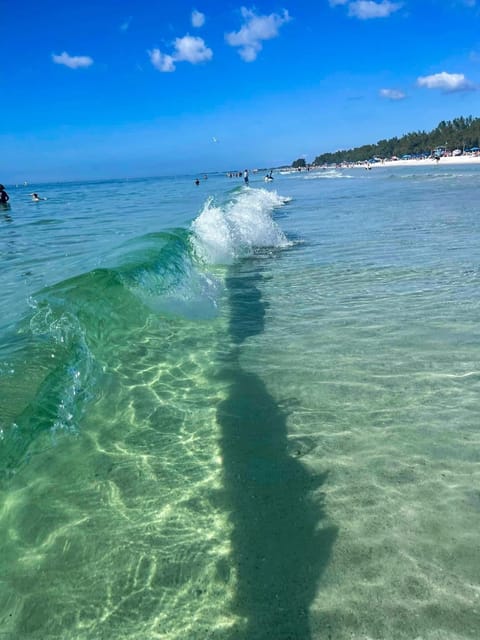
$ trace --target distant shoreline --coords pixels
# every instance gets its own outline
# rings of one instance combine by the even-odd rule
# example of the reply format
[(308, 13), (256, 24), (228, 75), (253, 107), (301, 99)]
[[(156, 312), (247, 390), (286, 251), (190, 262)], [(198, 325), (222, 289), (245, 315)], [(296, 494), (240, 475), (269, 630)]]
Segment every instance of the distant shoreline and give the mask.
[(364, 169), (368, 166), (373, 169), (383, 167), (421, 167), (425, 166), (466, 165), (473, 165), (480, 164), (480, 156), (471, 156), (447, 156), (441, 157), (438, 161), (434, 158), (386, 160), (381, 162), (370, 163), (366, 162), (359, 164), (353, 164), (343, 165), (347, 168), (359, 168)]

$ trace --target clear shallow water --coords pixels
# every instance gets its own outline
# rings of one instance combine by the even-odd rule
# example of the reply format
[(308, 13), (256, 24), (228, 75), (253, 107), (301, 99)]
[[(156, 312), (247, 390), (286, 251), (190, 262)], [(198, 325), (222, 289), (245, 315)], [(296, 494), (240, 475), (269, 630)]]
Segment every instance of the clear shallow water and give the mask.
[(10, 638), (220, 638), (224, 640), (289, 639), (457, 640), (477, 638), (480, 616), (479, 355), (479, 241), (478, 168), (352, 170), (283, 175), (267, 186), (260, 178), (245, 191), (240, 182), (214, 175), (196, 188), (191, 177), (37, 186), (46, 202), (29, 202), (31, 187), (9, 188), (12, 205), (0, 221), (2, 305), (0, 364), (0, 629)]

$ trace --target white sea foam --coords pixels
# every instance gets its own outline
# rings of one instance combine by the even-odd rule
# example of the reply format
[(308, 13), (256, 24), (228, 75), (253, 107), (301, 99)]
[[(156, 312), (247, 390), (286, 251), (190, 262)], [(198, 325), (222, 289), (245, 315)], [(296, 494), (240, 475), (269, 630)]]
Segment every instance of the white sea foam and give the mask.
[(219, 206), (215, 204), (211, 198), (206, 202), (200, 214), (192, 223), (194, 250), (201, 259), (210, 264), (230, 264), (238, 258), (251, 255), (255, 249), (268, 247), (277, 248), (285, 247), (291, 245), (284, 233), (271, 217), (274, 209), (285, 204), (288, 200), (278, 195), (276, 191), (271, 191), (263, 189), (243, 188), (235, 197), (224, 205)]
[(353, 176), (341, 172), (337, 170), (327, 170), (319, 173), (317, 172), (313, 173), (309, 173), (303, 177), (307, 180), (320, 179), (351, 179)]

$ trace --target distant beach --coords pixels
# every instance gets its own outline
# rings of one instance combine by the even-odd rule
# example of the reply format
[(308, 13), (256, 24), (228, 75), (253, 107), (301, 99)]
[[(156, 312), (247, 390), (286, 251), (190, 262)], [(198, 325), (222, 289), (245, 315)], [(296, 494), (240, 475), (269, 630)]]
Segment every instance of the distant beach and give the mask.
[(307, 167), (296, 168), (290, 167), (281, 167), (277, 169), (280, 173), (287, 174), (301, 172), (312, 171), (312, 172), (335, 168), (340, 169), (358, 169), (394, 167), (417, 167), (440, 166), (451, 165), (455, 166), (464, 165), (480, 165), (480, 155), (466, 154), (455, 156), (452, 155), (442, 156), (438, 160), (434, 157), (422, 158), (396, 159), (398, 160), (388, 159), (375, 162), (366, 160), (362, 162), (344, 162), (336, 164), (312, 165), (307, 169)]
[(419, 166), (423, 167), (427, 166), (454, 165), (476, 165), (480, 164), (480, 155), (460, 155), (458, 156), (443, 156), (438, 160), (432, 157), (426, 158), (399, 159), (397, 160), (386, 160), (379, 162), (367, 162), (356, 164), (349, 164), (348, 167), (366, 168), (367, 164), (372, 168), (383, 167), (396, 167)]

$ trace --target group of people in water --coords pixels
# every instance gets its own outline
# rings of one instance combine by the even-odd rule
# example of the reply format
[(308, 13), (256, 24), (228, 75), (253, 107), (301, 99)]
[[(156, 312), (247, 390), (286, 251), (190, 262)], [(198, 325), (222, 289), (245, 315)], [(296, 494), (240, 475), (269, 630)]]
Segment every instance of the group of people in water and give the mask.
[[(249, 185), (249, 171), (250, 170), (246, 169), (242, 172), (229, 172), (226, 174), (228, 178), (239, 177), (243, 177), (245, 184)], [(267, 181), (271, 181), (274, 179), (272, 173), (273, 175), (273, 171), (272, 169), (265, 175), (264, 180)], [(199, 183), (198, 179), (197, 178), (196, 182), (197, 186)]]
[(243, 177), (243, 173), (239, 171), (237, 172), (229, 172), (225, 175), (230, 178), (237, 177)]
[[(10, 198), (3, 184), (0, 184), (0, 205), (3, 205), (4, 208), (10, 206), (8, 205)], [(37, 202), (47, 199), (40, 196), (36, 193), (35, 192), (30, 194), (32, 201)]]
[[(228, 177), (234, 177), (232, 176), (242, 177), (243, 174), (243, 176), (245, 184), (249, 184), (249, 173), (248, 169), (245, 169), (243, 173), (239, 172), (234, 174), (230, 173), (227, 174)], [(200, 180), (196, 177), (195, 184), (198, 186), (200, 184)], [(207, 179), (207, 175), (205, 175), (203, 179)]]

